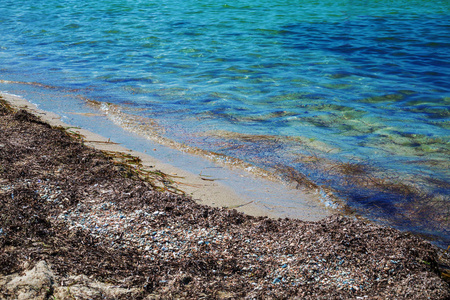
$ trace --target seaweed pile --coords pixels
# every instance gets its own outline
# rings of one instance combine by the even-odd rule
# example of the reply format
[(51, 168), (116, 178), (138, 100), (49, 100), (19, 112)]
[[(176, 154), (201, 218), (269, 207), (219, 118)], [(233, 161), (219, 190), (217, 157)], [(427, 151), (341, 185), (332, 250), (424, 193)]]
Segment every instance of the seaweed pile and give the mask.
[[(449, 299), (450, 287), (439, 275), (445, 276), (438, 264), (443, 252), (429, 243), (408, 233), (358, 220), (336, 215), (317, 222), (249, 216), (230, 209), (207, 207), (182, 194), (166, 191), (179, 191), (166, 176), (143, 178), (137, 167), (118, 162), (113, 155), (84, 146), (82, 140), (75, 138), (62, 128), (54, 128), (24, 110), (16, 111), (0, 98), (0, 299), (16, 298), (21, 289), (10, 289), (13, 276), (23, 276), (32, 270), (44, 268), (53, 278), (44, 291), (43, 299), (60, 298), (93, 299), (232, 298), (371, 299)], [(114, 294), (105, 289), (93, 294), (87, 292), (92, 285), (89, 280), (121, 290)], [(73, 289), (84, 284), (84, 289)]]

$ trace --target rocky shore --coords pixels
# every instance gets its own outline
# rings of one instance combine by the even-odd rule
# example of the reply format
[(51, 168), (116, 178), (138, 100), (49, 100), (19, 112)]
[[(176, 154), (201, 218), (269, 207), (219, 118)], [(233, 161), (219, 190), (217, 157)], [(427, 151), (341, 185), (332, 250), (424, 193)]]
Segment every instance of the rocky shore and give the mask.
[(24, 110), (16, 110), (0, 98), (0, 299), (207, 299), (239, 299), (244, 298), (267, 299), (450, 299), (450, 290), (445, 265), (449, 254), (410, 234), (349, 217), (335, 215), (316, 222), (248, 216), (231, 209), (204, 206), (182, 194), (171, 178), (155, 170), (142, 170), (132, 158), (99, 151), (85, 146), (81, 137), (72, 136), (64, 129), (51, 126)]

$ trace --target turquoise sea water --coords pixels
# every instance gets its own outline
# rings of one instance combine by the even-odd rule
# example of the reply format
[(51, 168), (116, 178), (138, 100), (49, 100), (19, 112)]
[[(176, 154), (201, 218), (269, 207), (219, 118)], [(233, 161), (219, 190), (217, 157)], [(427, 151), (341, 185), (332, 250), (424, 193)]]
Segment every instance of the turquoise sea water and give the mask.
[(381, 0), (377, 1), (279, 1), (275, 0), (231, 1), (175, 1), (113, 0), (107, 1), (1, 0), (0, 8), (0, 90), (24, 95), (31, 92), (49, 95), (56, 90), (69, 96), (54, 97), (54, 109), (75, 110), (77, 99), (86, 99), (85, 105), (95, 102), (101, 111), (108, 102), (127, 114), (127, 122), (115, 119), (117, 124), (139, 123), (151, 119), (156, 125), (149, 132), (173, 143), (224, 156), (228, 160), (250, 163), (302, 188), (317, 188), (329, 191), (358, 212), (370, 218), (427, 236), (441, 246), (450, 244), (449, 108), (450, 104), (450, 1)]

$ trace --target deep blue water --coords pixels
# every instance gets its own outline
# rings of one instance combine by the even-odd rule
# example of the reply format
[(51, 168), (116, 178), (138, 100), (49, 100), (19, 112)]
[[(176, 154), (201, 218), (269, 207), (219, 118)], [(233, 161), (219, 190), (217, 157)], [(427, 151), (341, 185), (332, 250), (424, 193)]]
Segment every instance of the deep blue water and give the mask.
[[(117, 0), (107, 1), (1, 0), (0, 5), (0, 84), (0, 90), (18, 93), (31, 85), (47, 94), (56, 89), (75, 97), (119, 105), (125, 113), (154, 120), (159, 126), (158, 134), (181, 145), (186, 145), (236, 158), (263, 168), (286, 180), (305, 185), (305, 179), (330, 190), (360, 213), (399, 228), (434, 236), (440, 245), (450, 244), (449, 156), (450, 54), (450, 5), (448, 1), (343, 1), (271, 1), (263, 0), (223, 2), (219, 1), (135, 1)], [(71, 107), (71, 98), (60, 97), (54, 107)]]

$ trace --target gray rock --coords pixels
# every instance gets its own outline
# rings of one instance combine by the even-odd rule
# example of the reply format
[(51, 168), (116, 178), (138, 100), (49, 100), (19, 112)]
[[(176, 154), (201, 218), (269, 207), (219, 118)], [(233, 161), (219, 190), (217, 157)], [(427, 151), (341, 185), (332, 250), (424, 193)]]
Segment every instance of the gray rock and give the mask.
[(48, 296), (52, 294), (53, 290), (54, 274), (45, 261), (41, 261), (36, 264), (34, 268), (28, 271), (22, 276), (19, 274), (14, 274), (6, 277), (1, 280), (0, 278), (0, 283), (4, 282), (3, 289), (6, 293), (8, 295), (6, 299), (16, 299), (20, 300), (24, 299), (43, 300), (48, 298)]
[[(55, 275), (48, 264), (44, 261), (40, 261), (30, 270), (23, 275), (17, 273), (6, 276), (0, 276), (0, 299), (35, 300), (58, 299), (92, 299), (105, 298), (109, 299), (124, 298), (132, 299), (137, 297), (140, 293), (139, 289), (134, 288), (128, 289), (100, 282), (83, 275), (65, 277), (64, 280)], [(65, 281), (64, 285), (60, 284)]]

